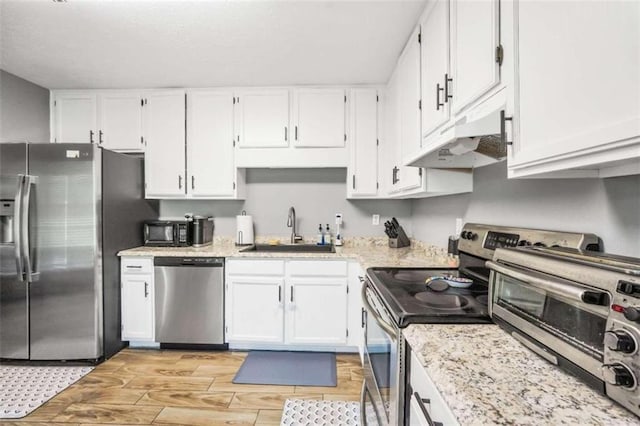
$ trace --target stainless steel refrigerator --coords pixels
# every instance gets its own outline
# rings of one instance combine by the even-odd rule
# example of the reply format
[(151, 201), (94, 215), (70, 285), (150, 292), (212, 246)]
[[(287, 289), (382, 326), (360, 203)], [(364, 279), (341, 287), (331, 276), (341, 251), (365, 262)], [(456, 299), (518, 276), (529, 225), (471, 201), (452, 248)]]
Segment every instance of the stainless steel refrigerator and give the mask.
[(0, 144), (0, 358), (20, 360), (85, 360), (98, 361), (108, 358), (122, 348), (120, 318), (120, 288), (118, 250), (142, 245), (142, 224), (144, 220), (157, 218), (157, 203), (144, 200), (144, 180), (142, 159), (112, 152), (90, 144), (16, 144)]

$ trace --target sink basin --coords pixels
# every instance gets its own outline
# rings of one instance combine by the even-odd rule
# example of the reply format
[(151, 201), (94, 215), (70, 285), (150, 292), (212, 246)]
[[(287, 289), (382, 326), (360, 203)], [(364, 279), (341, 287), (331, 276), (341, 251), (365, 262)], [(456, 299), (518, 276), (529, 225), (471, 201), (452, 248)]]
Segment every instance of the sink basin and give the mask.
[(302, 253), (335, 253), (335, 249), (333, 245), (295, 244), (268, 245), (270, 244), (255, 244), (241, 250), (241, 252), (258, 252)]

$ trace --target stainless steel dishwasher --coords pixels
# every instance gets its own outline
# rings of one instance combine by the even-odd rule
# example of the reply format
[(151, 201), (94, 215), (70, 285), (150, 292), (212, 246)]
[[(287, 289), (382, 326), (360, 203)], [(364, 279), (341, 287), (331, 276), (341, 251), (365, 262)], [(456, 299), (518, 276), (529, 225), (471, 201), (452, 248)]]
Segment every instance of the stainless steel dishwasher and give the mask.
[(189, 347), (199, 345), (215, 347), (225, 347), (224, 340), (224, 258), (200, 257), (156, 257), (154, 261), (155, 283), (155, 337), (162, 347)]

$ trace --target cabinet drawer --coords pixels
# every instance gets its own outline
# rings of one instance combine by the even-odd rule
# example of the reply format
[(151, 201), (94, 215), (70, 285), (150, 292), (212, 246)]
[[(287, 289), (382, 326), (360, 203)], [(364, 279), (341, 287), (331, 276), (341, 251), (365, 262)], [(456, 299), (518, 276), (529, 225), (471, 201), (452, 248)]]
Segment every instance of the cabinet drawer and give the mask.
[(329, 261), (317, 260), (315, 261), (290, 261), (287, 266), (288, 275), (293, 276), (347, 276), (347, 261)]
[(148, 274), (152, 273), (153, 269), (153, 259), (145, 257), (121, 257), (121, 273), (126, 274)]
[(229, 260), (226, 264), (226, 270), (229, 275), (257, 275), (262, 276), (267, 275), (267, 276), (271, 275), (284, 276), (284, 261), (280, 260)]
[(413, 409), (411, 409), (411, 416), (421, 416), (420, 420), (411, 418), (410, 425), (414, 425), (427, 424), (426, 418), (423, 413), (421, 407), (418, 411), (420, 405), (419, 398), (429, 414), (433, 422), (439, 422), (446, 426), (451, 425), (459, 425), (446, 403), (442, 398), (437, 388), (423, 367), (414, 353), (412, 351), (411, 356), (411, 361), (410, 384), (413, 392), (411, 396), (410, 403)]

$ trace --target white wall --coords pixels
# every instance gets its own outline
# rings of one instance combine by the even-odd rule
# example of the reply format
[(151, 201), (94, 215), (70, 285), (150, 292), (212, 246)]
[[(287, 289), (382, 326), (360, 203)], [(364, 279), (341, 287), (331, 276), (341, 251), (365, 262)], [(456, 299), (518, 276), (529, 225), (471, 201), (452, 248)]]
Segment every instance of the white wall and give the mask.
[[(346, 200), (346, 168), (334, 168), (332, 169), (247, 169), (247, 188), (245, 201), (203, 201), (163, 200), (160, 204), (160, 214), (163, 219), (180, 219), (186, 212), (214, 215), (215, 235), (234, 236), (236, 231), (236, 216), (244, 210), (254, 218), (255, 232), (260, 235), (290, 235), (291, 229), (286, 227), (288, 208), (292, 206), (296, 209), (298, 233), (306, 237), (315, 237), (319, 222), (325, 227), (327, 222), (335, 233), (334, 213), (342, 213), (344, 218), (342, 233), (345, 239), (351, 236), (377, 236), (384, 237), (384, 221), (395, 216), (410, 234), (411, 230), (410, 216), (411, 200)], [(380, 225), (372, 226), (371, 214), (381, 214)]]
[(594, 233), (601, 237), (606, 251), (629, 256), (640, 257), (640, 176), (633, 176), (604, 179), (507, 179), (506, 162), (474, 170), (474, 193), (439, 198), (414, 200), (412, 206), (413, 237), (437, 245), (446, 247), (448, 235), (455, 232), (455, 217), (461, 217), (466, 222), (474, 222)]
[(48, 90), (0, 69), (0, 142), (17, 142), (21, 141), (38, 142), (49, 142), (49, 94)]

